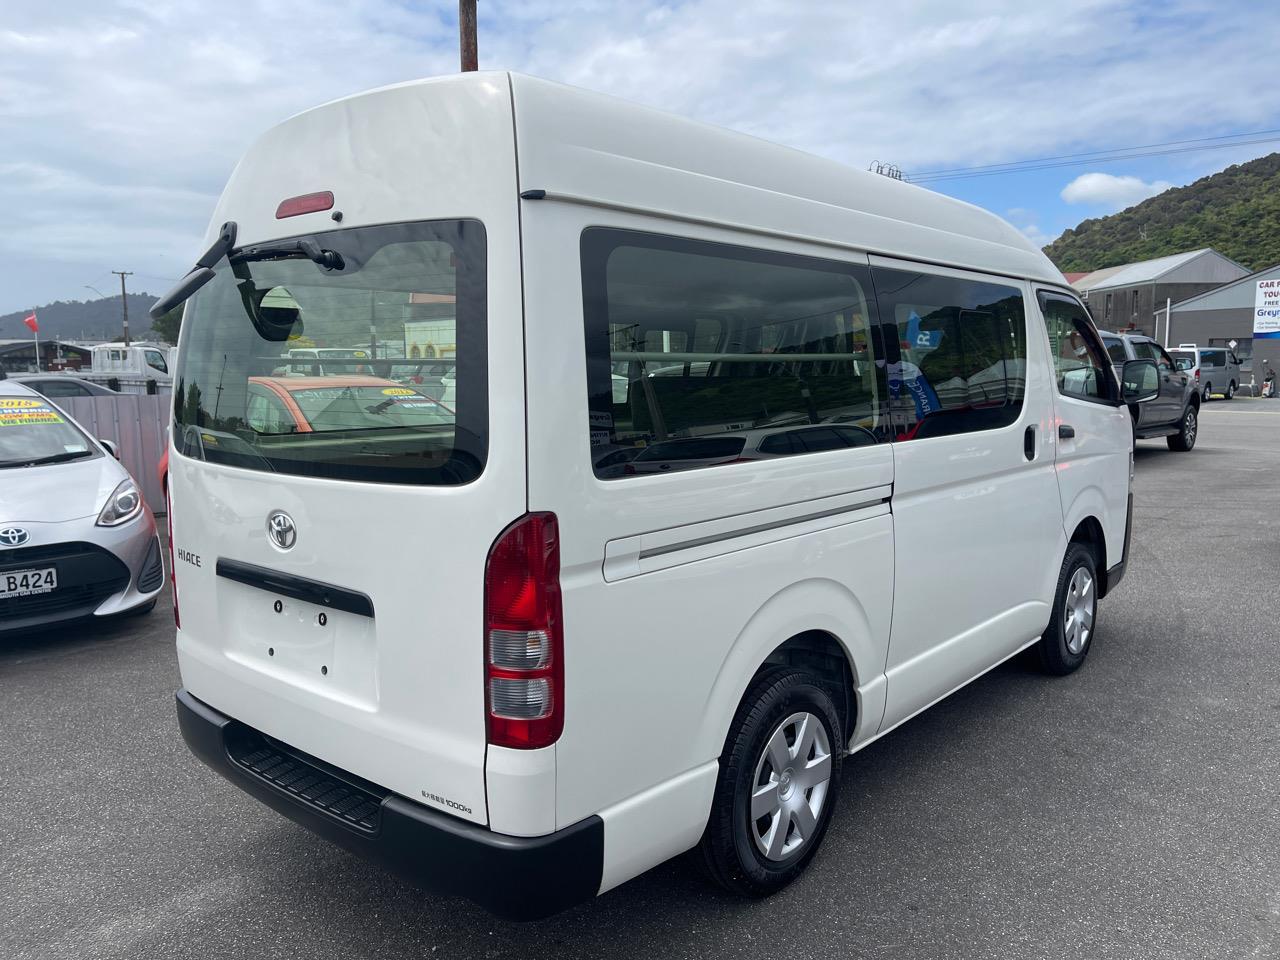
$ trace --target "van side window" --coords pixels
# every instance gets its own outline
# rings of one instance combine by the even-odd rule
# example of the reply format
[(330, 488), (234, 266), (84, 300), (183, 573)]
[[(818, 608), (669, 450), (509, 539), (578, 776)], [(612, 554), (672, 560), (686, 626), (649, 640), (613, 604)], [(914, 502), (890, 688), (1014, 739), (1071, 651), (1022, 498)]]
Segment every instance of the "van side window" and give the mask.
[(1004, 427), (1017, 421), (1023, 405), (1027, 361), (1024, 304), (1020, 290), (1001, 284), (877, 267), (872, 270), (884, 331), (899, 345), (900, 361), (889, 363), (888, 384), (898, 440), (913, 440)]
[(891, 439), (884, 367), (874, 345), (876, 315), (868, 271), (858, 265), (708, 242), (605, 228), (588, 228), (581, 241), (593, 470), (602, 480), (878, 444)]
[[(1058, 388), (1063, 395), (1084, 399), (1110, 403), (1118, 396), (1109, 355), (1083, 307), (1067, 296), (1041, 290), (1039, 297), (1047, 328)], [(1134, 349), (1139, 358), (1144, 357), (1142, 341), (1134, 341)]]

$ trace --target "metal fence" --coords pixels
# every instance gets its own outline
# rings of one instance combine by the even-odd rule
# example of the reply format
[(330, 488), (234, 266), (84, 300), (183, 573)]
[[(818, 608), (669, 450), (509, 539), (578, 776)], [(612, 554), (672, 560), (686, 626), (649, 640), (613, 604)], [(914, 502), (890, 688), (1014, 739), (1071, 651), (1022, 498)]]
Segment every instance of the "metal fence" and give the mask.
[(165, 501), (157, 469), (167, 443), (167, 430), (172, 409), (172, 396), (162, 395), (120, 394), (112, 396), (57, 398), (56, 402), (94, 437), (114, 442), (119, 451), (121, 461), (142, 489), (146, 502), (156, 512), (165, 512)]

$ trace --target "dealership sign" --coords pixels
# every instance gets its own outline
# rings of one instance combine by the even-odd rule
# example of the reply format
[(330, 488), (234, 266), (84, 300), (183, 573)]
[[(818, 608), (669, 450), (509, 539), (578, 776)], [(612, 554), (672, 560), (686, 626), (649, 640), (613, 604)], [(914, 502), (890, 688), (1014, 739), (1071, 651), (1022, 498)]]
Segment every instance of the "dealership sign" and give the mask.
[(1257, 280), (1253, 333), (1254, 339), (1280, 339), (1280, 279)]

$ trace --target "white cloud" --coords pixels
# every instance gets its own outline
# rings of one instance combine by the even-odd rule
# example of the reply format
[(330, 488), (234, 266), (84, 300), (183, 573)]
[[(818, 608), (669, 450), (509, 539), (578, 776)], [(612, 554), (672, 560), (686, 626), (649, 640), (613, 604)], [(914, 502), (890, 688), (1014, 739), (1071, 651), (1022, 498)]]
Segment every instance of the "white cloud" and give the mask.
[[(863, 168), (874, 158), (896, 163), (908, 173), (1089, 150), (1117, 143), (1155, 142), (1218, 131), (1261, 129), (1280, 123), (1280, 88), (1237, 51), (1251, 0), (1170, 0), (1155, 6), (1123, 0), (1060, 0), (1048, 6), (1019, 0), (931, 0), (887, 5), (818, 0), (798, 6), (791, 0), (487, 0), (479, 5), (481, 66), (510, 68), (600, 90), (823, 154)], [(171, 277), (188, 267), (223, 182), (245, 147), (266, 128), (301, 109), (369, 87), (457, 69), (454, 0), (311, 0), (305, 5), (256, 0), (210, 7), (205, 0), (60, 0), (55, 4), (7, 4), (0, 39), (0, 138), (7, 162), (38, 165), (0, 177), (6, 228), (0, 234), (0, 309), (79, 290), (86, 276), (115, 268)], [(1211, 118), (1216, 129), (1187, 131), (1185, 118)]]
[(1121, 210), (1170, 189), (1175, 184), (1160, 180), (1148, 183), (1135, 176), (1120, 176), (1099, 172), (1090, 172), (1078, 176), (1064, 187), (1060, 195), (1065, 202), (1073, 204), (1085, 204), (1105, 207), (1110, 211)]

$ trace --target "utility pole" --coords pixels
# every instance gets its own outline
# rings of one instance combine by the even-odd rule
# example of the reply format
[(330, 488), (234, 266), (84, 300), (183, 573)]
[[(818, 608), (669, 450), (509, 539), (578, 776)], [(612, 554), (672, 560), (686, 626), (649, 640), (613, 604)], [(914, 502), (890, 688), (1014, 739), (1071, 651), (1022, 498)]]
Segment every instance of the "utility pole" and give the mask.
[(459, 0), (459, 31), (461, 72), (473, 72), (478, 70), (478, 57), (476, 11), (476, 0)]
[(110, 271), (120, 277), (121, 287), (124, 344), (127, 348), (130, 344), (129, 327), (126, 289), (125, 286), (125, 277), (132, 275), (132, 271)]

